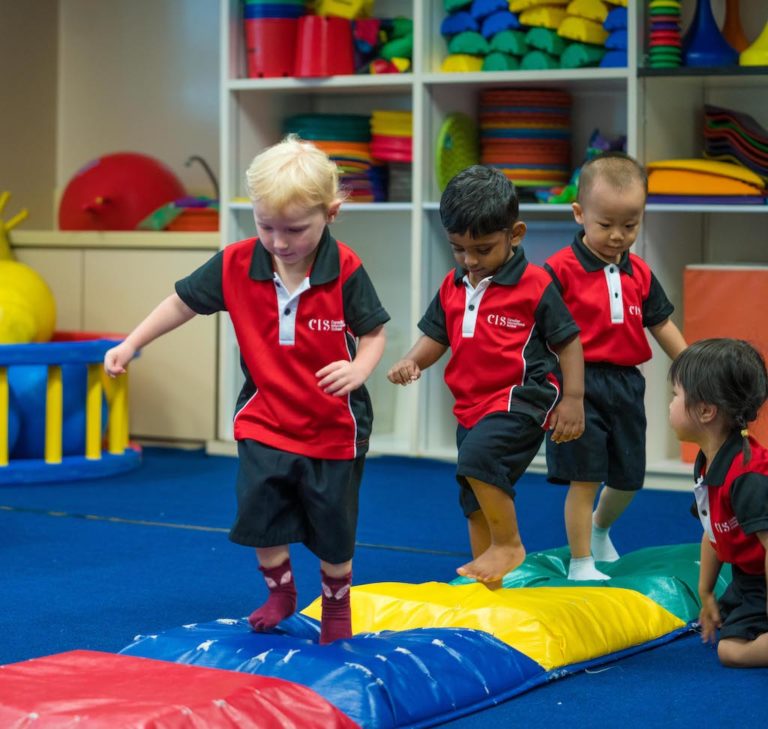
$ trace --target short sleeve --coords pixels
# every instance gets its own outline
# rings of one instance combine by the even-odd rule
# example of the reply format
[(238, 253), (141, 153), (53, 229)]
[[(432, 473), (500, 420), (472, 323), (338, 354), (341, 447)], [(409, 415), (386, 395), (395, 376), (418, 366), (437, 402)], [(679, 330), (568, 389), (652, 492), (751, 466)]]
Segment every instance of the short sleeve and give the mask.
[(345, 321), (356, 337), (364, 336), (389, 320), (390, 316), (381, 304), (374, 287), (365, 269), (360, 264), (342, 285), (342, 292)]
[(549, 274), (555, 285), (559, 293), (562, 295), (563, 290), (563, 286), (557, 275), (555, 271), (549, 263), (545, 262), (543, 265), (544, 270)]
[(643, 304), (643, 327), (652, 327), (663, 322), (673, 313), (674, 309), (658, 279), (651, 272), (651, 281), (648, 295)]
[(760, 531), (768, 531), (768, 475), (751, 472), (742, 475), (735, 479), (731, 486), (731, 502), (734, 513), (741, 527), (746, 534), (753, 534)]
[(580, 331), (558, 290), (554, 281), (545, 288), (535, 312), (536, 323), (548, 343), (555, 345), (561, 344), (575, 335)]
[(219, 252), (188, 276), (176, 282), (175, 287), (176, 292), (185, 304), (198, 314), (206, 315), (226, 310), (223, 289), (223, 250)]
[(445, 312), (438, 292), (433, 299), (418, 324), (418, 328), (427, 336), (441, 344), (446, 346), (450, 346), (447, 330)]

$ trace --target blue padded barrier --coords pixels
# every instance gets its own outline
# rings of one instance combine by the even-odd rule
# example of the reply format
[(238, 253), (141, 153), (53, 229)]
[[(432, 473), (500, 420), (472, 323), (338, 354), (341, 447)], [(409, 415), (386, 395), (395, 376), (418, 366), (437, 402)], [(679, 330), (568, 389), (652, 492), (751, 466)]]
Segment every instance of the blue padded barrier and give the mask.
[(301, 615), (295, 615), (280, 624), (278, 633), (252, 633), (246, 620), (222, 620), (172, 629), (157, 636), (141, 636), (120, 652), (124, 654), (270, 676), (295, 682), (311, 688), (362, 726), (379, 729), (428, 726), (494, 705), (546, 681), (545, 671), (535, 662), (485, 632), (465, 629), (431, 628), (357, 635), (351, 639), (323, 647), (313, 641), (319, 633), (316, 621)]

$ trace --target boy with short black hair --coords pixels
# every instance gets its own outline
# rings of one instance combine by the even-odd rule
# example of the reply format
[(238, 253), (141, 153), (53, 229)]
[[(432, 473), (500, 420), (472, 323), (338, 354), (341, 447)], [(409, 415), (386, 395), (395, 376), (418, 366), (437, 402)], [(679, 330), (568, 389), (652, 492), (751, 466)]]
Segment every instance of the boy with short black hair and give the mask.
[(197, 315), (228, 311), (240, 348), (245, 382), (238, 399), (233, 425), (240, 460), (237, 484), (238, 512), (229, 539), (254, 548), (270, 594), (266, 602), (248, 618), (255, 631), (268, 631), (295, 611), (297, 598), (288, 544), (301, 541), (321, 560), (322, 592), (321, 644), (351, 636), (350, 588), (358, 511), (358, 494), (372, 423), (370, 399), (363, 385), (383, 355), (385, 340), (383, 324), (389, 319), (357, 254), (332, 237), (327, 226), (335, 219), (342, 201), (336, 165), (318, 148), (292, 135), (255, 157), (246, 174), (258, 237), (232, 243), (196, 271), (176, 283), (176, 292), (159, 304), (120, 345), (106, 352), (105, 369), (112, 377), (121, 374), (138, 349)]
[[(467, 519), (473, 560), (456, 571), (496, 589), (504, 575), (522, 563), (526, 554), (518, 530), (513, 487), (539, 449), (548, 427), (555, 441), (563, 442), (579, 437), (583, 429), (583, 363), (577, 327), (547, 273), (526, 260), (521, 244), (527, 227), (518, 218), (518, 200), (514, 186), (500, 171), (477, 165), (464, 170), (450, 181), (441, 198), (440, 213), (457, 265), (446, 277), (418, 326), (424, 334), (387, 375), (392, 383), (406, 385), (416, 380), (450, 348), (451, 354), (444, 378), (454, 397), (458, 448), (457, 478), (460, 489), (460, 502)], [(559, 358), (564, 381), (562, 386), (552, 373)]]
[[(547, 443), (548, 478), (555, 483), (570, 483), (565, 504), (565, 522), (571, 554), (569, 580), (604, 580), (610, 577), (596, 568), (595, 561), (616, 561), (619, 557), (609, 537), (609, 529), (644, 483), (646, 420), (644, 406), (645, 381), (637, 366), (652, 357), (645, 331), (646, 327), (671, 359), (687, 346), (682, 335), (670, 318), (674, 308), (647, 264), (629, 251), (640, 230), (647, 193), (647, 176), (639, 162), (622, 153), (607, 153), (585, 163), (580, 173), (578, 199), (572, 206), (576, 222), (583, 226), (572, 244), (550, 257), (545, 264), (581, 330), (585, 364), (585, 408), (586, 424), (584, 436), (576, 443)], [(593, 514), (595, 497), (601, 484), (605, 484)]]

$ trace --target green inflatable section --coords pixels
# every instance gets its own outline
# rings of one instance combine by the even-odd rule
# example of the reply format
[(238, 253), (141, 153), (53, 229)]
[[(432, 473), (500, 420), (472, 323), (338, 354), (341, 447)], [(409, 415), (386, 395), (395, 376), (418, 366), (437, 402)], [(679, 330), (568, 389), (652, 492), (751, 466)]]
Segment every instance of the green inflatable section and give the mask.
[[(506, 575), (502, 583), (504, 588), (596, 586), (630, 589), (645, 595), (685, 622), (697, 619), (700, 609), (697, 586), (698, 580), (700, 545), (696, 543), (651, 547), (629, 553), (612, 563), (599, 562), (599, 569), (612, 577), (611, 581), (592, 581), (576, 582), (566, 579), (570, 556), (569, 549), (565, 547), (529, 554), (521, 566)], [(731, 581), (731, 568), (724, 564), (715, 591), (719, 597)], [(459, 577), (451, 584), (464, 584), (473, 580)]]

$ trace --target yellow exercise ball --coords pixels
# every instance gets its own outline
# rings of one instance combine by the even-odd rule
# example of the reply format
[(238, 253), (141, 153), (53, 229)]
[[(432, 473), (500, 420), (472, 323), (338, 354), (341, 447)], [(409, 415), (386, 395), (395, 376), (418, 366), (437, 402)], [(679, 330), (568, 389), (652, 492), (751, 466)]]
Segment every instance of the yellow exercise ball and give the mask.
[(55, 300), (49, 287), (45, 281), (34, 269), (20, 262), (0, 259), (0, 344), (16, 344), (49, 341), (55, 328), (56, 314)]

